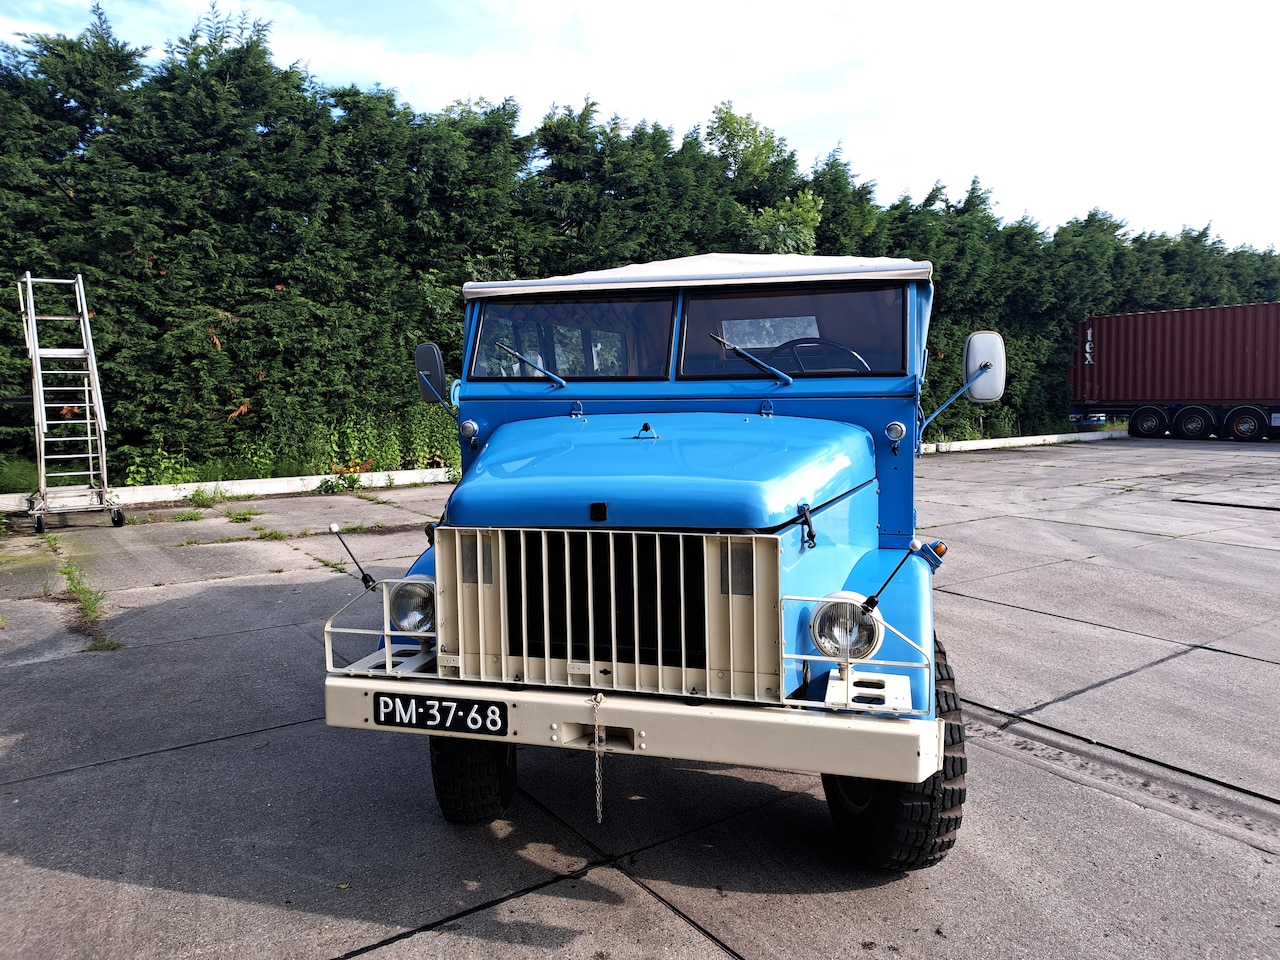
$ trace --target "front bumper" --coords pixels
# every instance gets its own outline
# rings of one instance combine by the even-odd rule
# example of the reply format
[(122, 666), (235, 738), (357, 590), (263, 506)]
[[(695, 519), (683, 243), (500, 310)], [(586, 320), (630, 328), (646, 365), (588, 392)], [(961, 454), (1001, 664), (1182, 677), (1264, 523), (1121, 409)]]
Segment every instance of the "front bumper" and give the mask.
[[(456, 698), (506, 701), (509, 719), (507, 742), (620, 754), (633, 754), (914, 783), (921, 782), (942, 768), (944, 726), (941, 720), (881, 717), (808, 709), (700, 701), (688, 702), (639, 694), (546, 688), (521, 688), (428, 679), (402, 679), (330, 674), (325, 683), (326, 723), (334, 726), (426, 734), (426, 730), (374, 725), (374, 696), (379, 693), (410, 694), (441, 700)], [(466, 736), (459, 734), (430, 731), (431, 735)], [(597, 726), (604, 744), (596, 746)]]

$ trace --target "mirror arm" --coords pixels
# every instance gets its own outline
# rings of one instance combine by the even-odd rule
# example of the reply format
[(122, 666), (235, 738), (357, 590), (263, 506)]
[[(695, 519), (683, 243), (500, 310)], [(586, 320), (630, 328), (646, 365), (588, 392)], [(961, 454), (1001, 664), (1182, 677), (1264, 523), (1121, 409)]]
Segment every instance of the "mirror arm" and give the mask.
[(979, 379), (993, 368), (993, 364), (987, 360), (981, 367), (977, 373), (971, 378), (955, 393), (931, 414), (928, 419), (922, 422), (917, 435), (922, 436), (928, 425), (942, 412), (946, 409)]
[(421, 382), (426, 385), (433, 395), (455, 421), (458, 422), (458, 415), (449, 403), (445, 400), (431, 383), (428, 377), (420, 371), (418, 371), (418, 376)]

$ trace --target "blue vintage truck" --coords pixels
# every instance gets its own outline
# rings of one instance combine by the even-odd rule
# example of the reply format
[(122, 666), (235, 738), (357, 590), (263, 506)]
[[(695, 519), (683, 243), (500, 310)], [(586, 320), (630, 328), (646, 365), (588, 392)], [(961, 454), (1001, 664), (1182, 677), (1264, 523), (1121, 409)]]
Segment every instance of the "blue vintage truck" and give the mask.
[[(434, 790), (446, 821), (481, 822), (504, 816), (515, 792), (517, 745), (589, 751), (600, 757), (628, 753), (819, 773), (840, 839), (858, 864), (907, 870), (936, 863), (954, 843), (966, 790), (963, 730), (952, 670), (934, 634), (931, 582), (946, 546), (916, 539), (913, 466), (924, 421), (920, 406), (932, 293), (931, 264), (905, 259), (713, 254), (545, 279), (467, 284), (462, 375), (448, 389), (439, 348), (425, 343), (416, 353), (420, 392), (457, 408), (463, 472), (426, 551), (402, 578), (370, 587), (365, 620), (351, 604), (327, 624), (326, 717), (330, 725), (429, 735)], [(966, 343), (964, 392), (979, 403), (1000, 398), (1006, 361), (999, 335), (982, 331)], [(363, 644), (353, 663), (337, 651)]]

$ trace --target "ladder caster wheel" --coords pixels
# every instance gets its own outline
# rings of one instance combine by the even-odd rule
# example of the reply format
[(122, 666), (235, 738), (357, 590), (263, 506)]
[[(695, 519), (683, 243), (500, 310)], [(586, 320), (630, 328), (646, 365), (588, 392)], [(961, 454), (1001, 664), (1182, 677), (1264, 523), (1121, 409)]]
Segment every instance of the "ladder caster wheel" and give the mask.
[(111, 522), (114, 527), (120, 527), (124, 525), (125, 521), (125, 515), (123, 511), (118, 509), (111, 509), (110, 514)]
[(36, 534), (43, 534), (45, 531), (45, 520), (43, 516), (38, 514), (34, 518), (34, 526)]

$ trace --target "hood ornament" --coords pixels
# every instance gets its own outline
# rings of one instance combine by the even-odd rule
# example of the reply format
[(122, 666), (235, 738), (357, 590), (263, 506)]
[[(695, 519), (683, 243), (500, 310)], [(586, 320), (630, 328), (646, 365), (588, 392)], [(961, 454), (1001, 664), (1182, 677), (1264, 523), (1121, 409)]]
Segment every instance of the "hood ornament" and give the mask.
[(639, 431), (632, 439), (660, 439), (660, 435), (655, 432), (649, 422), (644, 422)]

